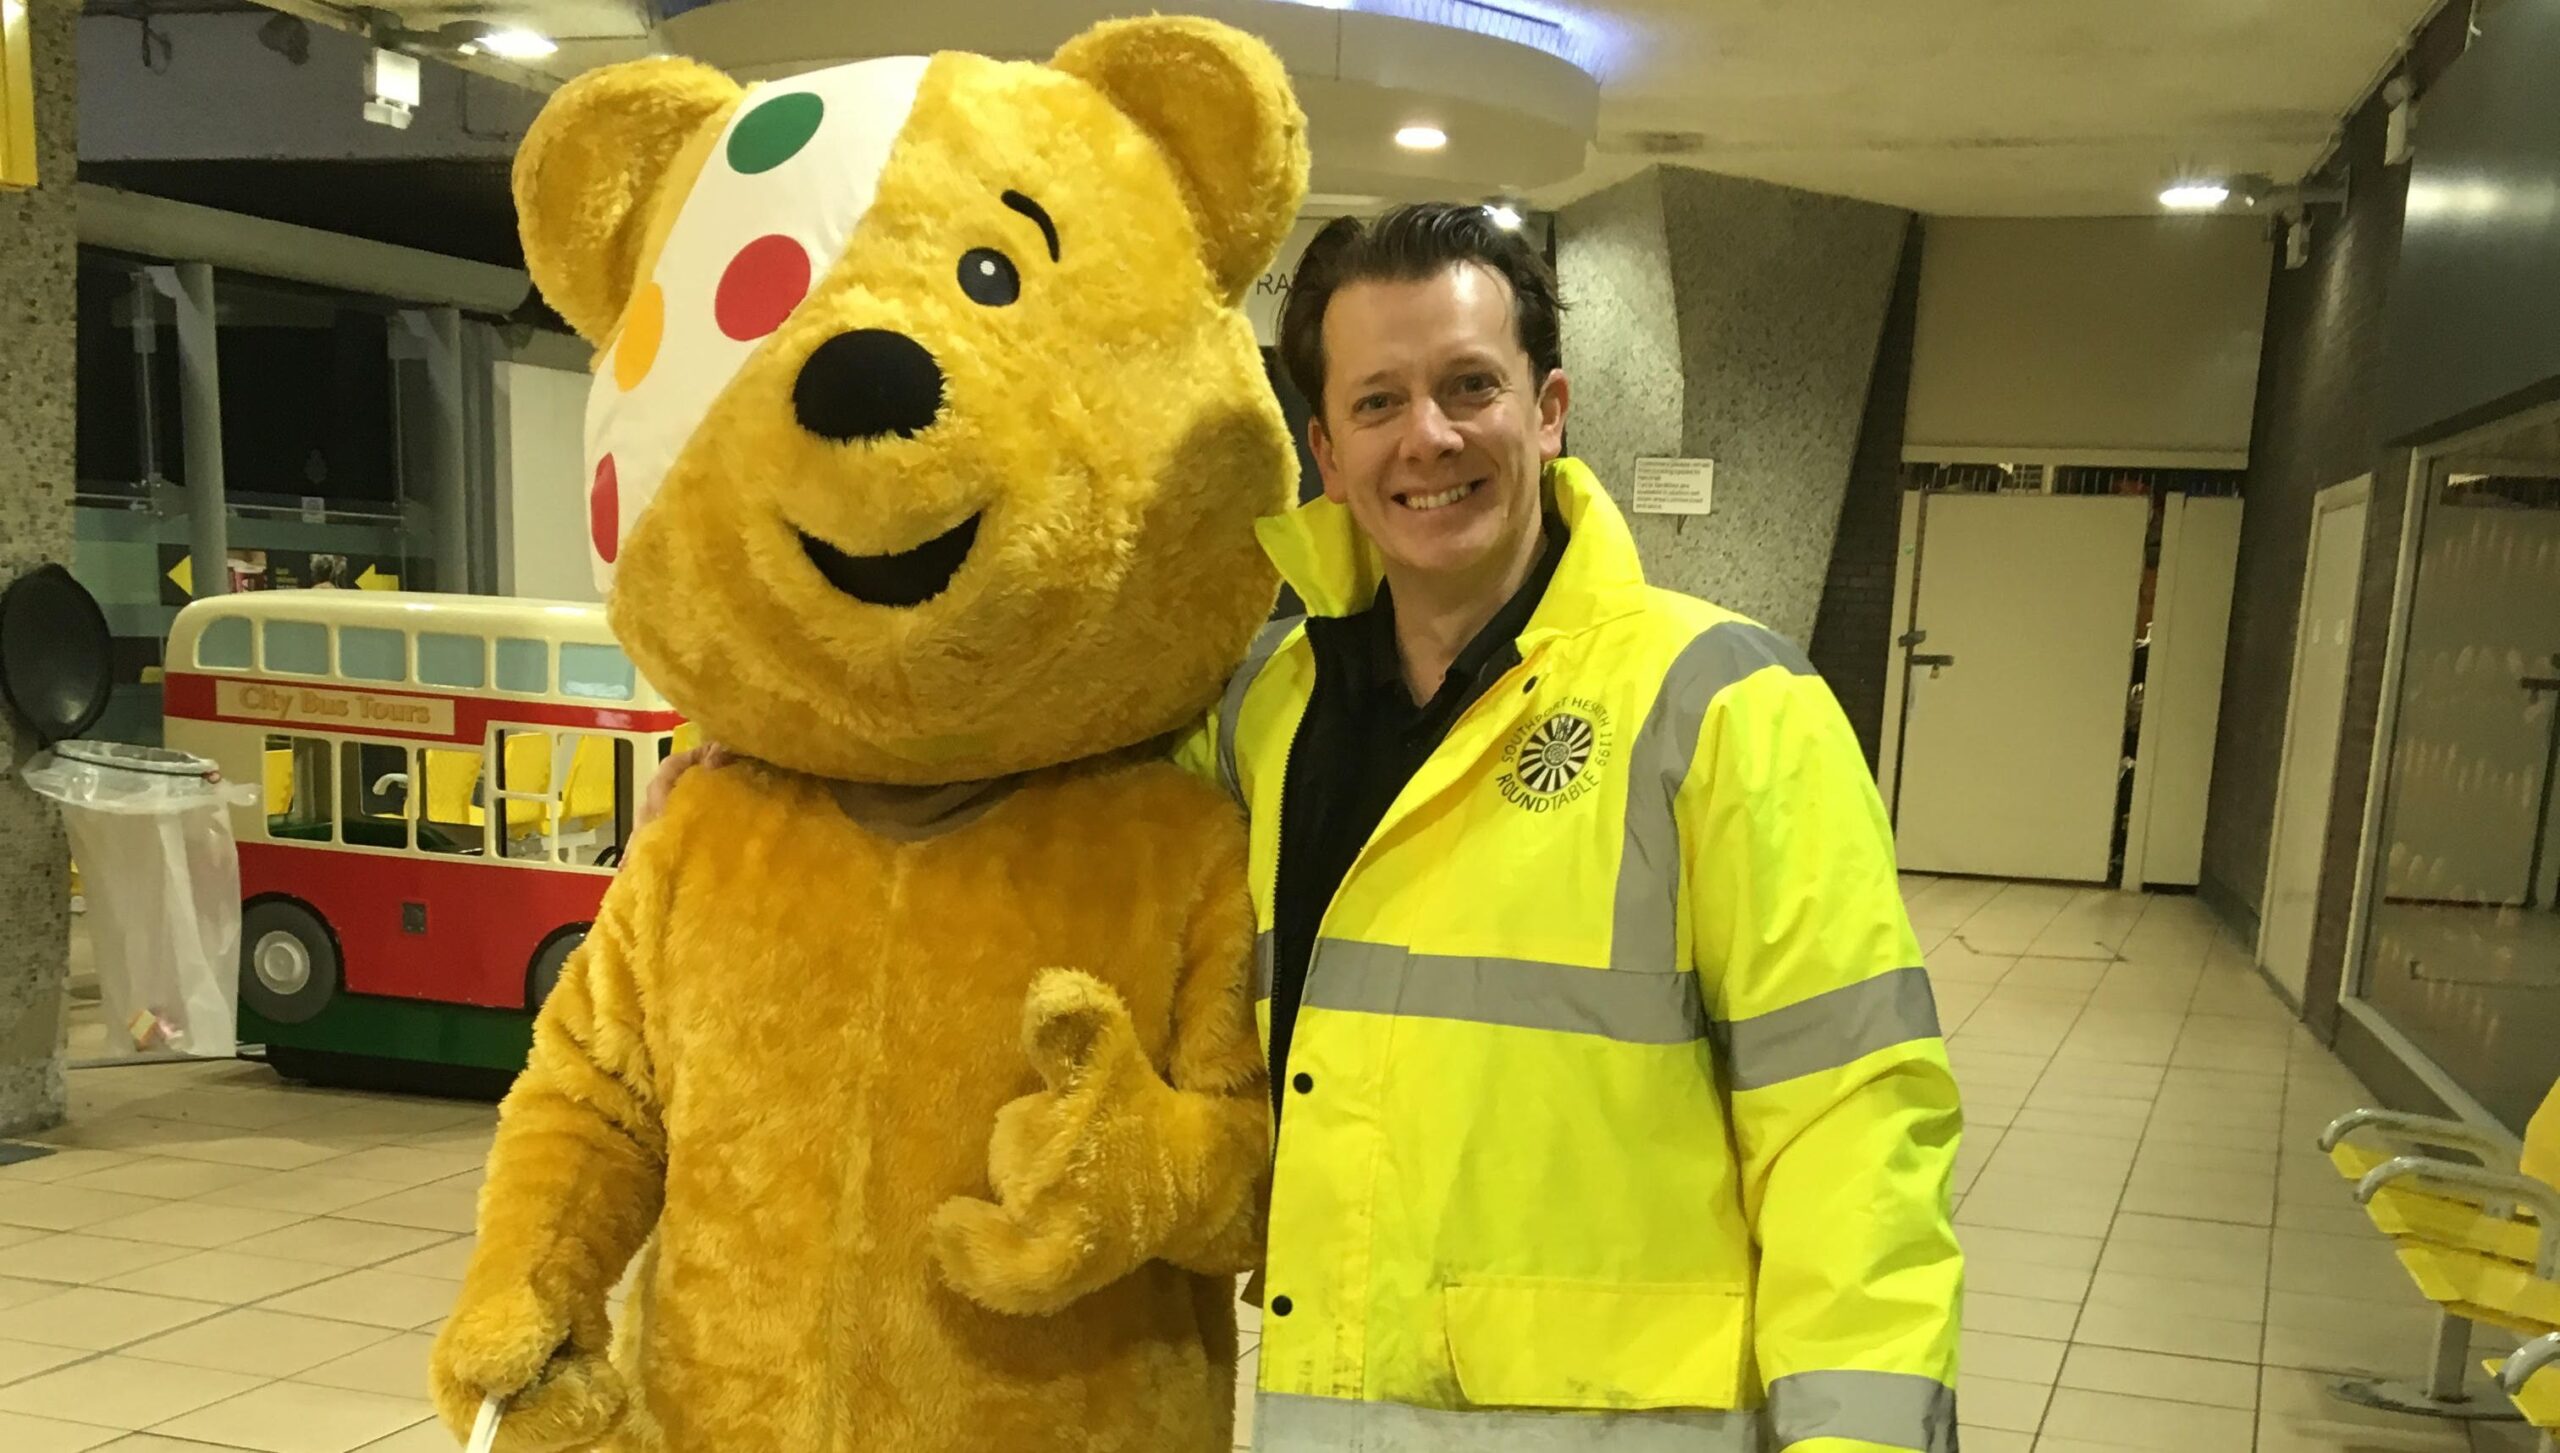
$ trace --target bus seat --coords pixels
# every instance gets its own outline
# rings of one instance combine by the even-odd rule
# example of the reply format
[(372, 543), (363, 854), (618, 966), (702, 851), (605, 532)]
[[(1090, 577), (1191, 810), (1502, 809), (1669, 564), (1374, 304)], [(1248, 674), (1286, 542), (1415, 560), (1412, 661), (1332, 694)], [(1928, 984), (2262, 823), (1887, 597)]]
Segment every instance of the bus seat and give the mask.
[(479, 754), (468, 750), (422, 748), (426, 785), (422, 798), (425, 808), (424, 822), (438, 825), (449, 831), (467, 826), (478, 828), (485, 818), (474, 800), (482, 763)]
[(263, 775), (266, 814), (271, 818), (285, 815), (291, 809), (294, 791), (293, 751), (289, 748), (268, 748), (263, 751)]
[[(504, 766), (506, 791), (518, 793), (546, 793), (550, 790), (552, 735), (547, 732), (515, 732), (506, 737)], [(541, 830), (547, 816), (546, 803), (521, 797), (506, 799), (506, 830), (510, 837)]]
[(612, 739), (590, 735), (581, 739), (576, 747), (563, 804), (563, 821), (583, 826), (612, 821), (616, 811), (615, 754)]

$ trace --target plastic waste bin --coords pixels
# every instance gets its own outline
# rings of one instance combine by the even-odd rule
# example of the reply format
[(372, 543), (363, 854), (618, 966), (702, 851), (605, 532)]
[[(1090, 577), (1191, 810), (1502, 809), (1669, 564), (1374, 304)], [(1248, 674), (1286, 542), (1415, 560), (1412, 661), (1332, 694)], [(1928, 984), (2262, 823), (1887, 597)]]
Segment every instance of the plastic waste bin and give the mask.
[(241, 911), (238, 860), (228, 809), (255, 800), (255, 789), (222, 783), (214, 762), (191, 754), (120, 743), (66, 741), (31, 759), (21, 776), (33, 790), (60, 803), (74, 855), (80, 863), (109, 1037), (132, 1051), (226, 1057), (235, 1053)]

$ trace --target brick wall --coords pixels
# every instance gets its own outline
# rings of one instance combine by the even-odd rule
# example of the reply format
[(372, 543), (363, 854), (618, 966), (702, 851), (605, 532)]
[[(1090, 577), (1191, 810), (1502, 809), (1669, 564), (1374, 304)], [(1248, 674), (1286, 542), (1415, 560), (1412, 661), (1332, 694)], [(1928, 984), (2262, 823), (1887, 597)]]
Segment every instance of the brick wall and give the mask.
[[(2318, 209), (2311, 257), (2303, 267), (2273, 273), (2259, 385), (2200, 892), (2245, 934), (2254, 938), (2267, 864), (2313, 502), (2320, 490), (2370, 472), (2374, 478), (2367, 519), (2366, 549), (2304, 1016), (2331, 1036), (2377, 717), (2409, 454), (2381, 447), (2379, 393), (2390, 285), (2397, 266), (2409, 171), (2382, 164), (2388, 105), (2376, 94), (2350, 116), (2331, 169), (2344, 171), (2351, 194), (2347, 209)], [(2468, 7), (2448, 6), (2421, 32), (2410, 61), (2421, 90), (2460, 54)]]
[(1864, 749), (1872, 772), (1877, 765), (1894, 623), (1892, 617), (1902, 496), (1900, 459), (1912, 359), (1924, 221), (1915, 220), (1905, 239), (1872, 373), (1866, 405), (1808, 653), (1843, 705)]

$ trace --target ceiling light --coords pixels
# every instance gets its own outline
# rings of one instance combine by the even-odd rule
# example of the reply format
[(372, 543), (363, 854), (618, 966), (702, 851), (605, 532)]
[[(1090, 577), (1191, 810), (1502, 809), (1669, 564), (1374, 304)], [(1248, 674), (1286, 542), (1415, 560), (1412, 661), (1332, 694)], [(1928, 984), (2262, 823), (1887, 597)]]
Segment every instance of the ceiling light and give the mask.
[(1398, 129), (1394, 138), (1397, 145), (1407, 150), (1422, 151), (1438, 151), (1444, 148), (1447, 142), (1447, 136), (1440, 128), (1426, 125), (1413, 125)]
[(2161, 205), (2172, 210), (2183, 211), (2205, 211), (2219, 208), (2230, 198), (2231, 192), (2227, 185), (2214, 181), (2181, 182), (2167, 188), (2158, 195)]
[(1484, 209), (1488, 217), (1497, 227), (1507, 231), (1518, 231), (1522, 225), (1523, 219), (1518, 209), (1508, 204), (1498, 203), (1487, 205)]
[(512, 61), (529, 61), (547, 58), (557, 52), (559, 46), (548, 37), (523, 28), (501, 28), (490, 31), (464, 47), (466, 52), (476, 51)]

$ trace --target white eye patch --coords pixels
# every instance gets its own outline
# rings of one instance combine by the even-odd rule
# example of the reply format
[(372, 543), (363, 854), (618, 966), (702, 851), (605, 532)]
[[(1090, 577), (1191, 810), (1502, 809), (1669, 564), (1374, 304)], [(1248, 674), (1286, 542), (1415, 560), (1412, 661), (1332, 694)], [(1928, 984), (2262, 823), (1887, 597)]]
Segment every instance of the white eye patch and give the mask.
[(641, 280), (592, 383), (585, 423), (590, 556), (599, 590), (609, 590), (620, 547), (717, 398), (761, 345), (793, 315), (843, 252), (871, 206), (890, 151), (911, 113), (928, 60), (899, 56), (834, 67), (758, 88), (738, 107), (671, 225), (651, 276)]

